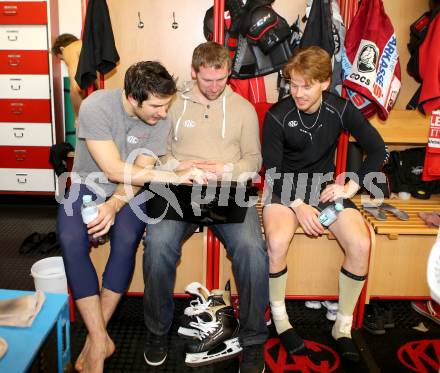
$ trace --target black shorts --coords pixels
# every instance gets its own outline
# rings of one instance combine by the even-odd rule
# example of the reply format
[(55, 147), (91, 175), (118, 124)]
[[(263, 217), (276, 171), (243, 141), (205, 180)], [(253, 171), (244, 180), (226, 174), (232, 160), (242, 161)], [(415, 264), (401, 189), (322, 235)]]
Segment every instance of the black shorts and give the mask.
[[(270, 200), (262, 205), (264, 209), (264, 205), (271, 204), (279, 204), (284, 205), (289, 208), (289, 205), (285, 203), (282, 202), (281, 197), (273, 193)], [(358, 210), (357, 206), (351, 201), (353, 200), (346, 198), (348, 199), (343, 199), (342, 201), (344, 208), (352, 208)], [(334, 203), (334, 202), (329, 201), (324, 203), (322, 202), (317, 203), (319, 204), (311, 204), (311, 205), (321, 211), (328, 206)], [(307, 204), (310, 204), (310, 203), (309, 198), (306, 198), (302, 201)]]
[[(334, 202), (330, 202), (323, 203), (319, 201), (319, 197), (327, 186), (334, 184), (334, 180), (324, 182), (315, 186), (310, 182), (310, 178), (308, 178), (306, 185), (303, 185), (302, 192), (299, 191), (301, 185), (298, 184), (297, 181), (292, 183), (293, 186), (287, 195), (282, 194), (281, 196), (273, 192), (273, 190), (267, 189), (272, 193), (267, 195), (263, 201), (263, 206), (269, 204), (280, 204), (289, 207), (293, 201), (299, 198), (305, 203), (314, 207), (321, 211), (328, 206), (333, 204)], [(343, 199), (342, 201), (344, 208), (352, 208), (357, 210), (356, 205), (349, 199)]]

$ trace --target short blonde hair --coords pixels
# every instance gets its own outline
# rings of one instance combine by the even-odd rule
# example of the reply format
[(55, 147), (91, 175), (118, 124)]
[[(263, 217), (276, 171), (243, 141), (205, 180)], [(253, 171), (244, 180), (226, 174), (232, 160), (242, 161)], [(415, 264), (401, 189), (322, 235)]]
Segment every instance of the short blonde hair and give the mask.
[(304, 76), (305, 80), (310, 82), (313, 81), (324, 82), (331, 79), (332, 73), (332, 67), (330, 55), (323, 49), (317, 46), (310, 46), (310, 47), (298, 49), (294, 55), (287, 62), (283, 69), (283, 74), (285, 78), (290, 79), (291, 72), (294, 71)]
[(208, 67), (214, 67), (215, 69), (219, 69), (223, 67), (226, 63), (229, 72), (231, 69), (231, 59), (228, 50), (223, 46), (217, 43), (213, 42), (206, 42), (197, 46), (194, 50), (192, 58), (192, 66), (197, 73), (201, 66)]

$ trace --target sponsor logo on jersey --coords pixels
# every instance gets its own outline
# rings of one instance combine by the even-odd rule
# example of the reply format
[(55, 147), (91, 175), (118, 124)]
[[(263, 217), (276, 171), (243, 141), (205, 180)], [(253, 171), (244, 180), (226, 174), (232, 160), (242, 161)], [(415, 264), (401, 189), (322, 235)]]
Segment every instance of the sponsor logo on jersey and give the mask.
[(190, 120), (186, 120), (183, 122), (183, 126), (187, 128), (194, 128), (196, 125), (194, 121)]
[(289, 121), (288, 124), (288, 126), (292, 128), (298, 126), (298, 121)]
[(138, 137), (130, 135), (131, 136), (127, 136), (127, 142), (131, 144), (138, 144), (139, 142), (139, 141)]
[(367, 72), (371, 72), (375, 70), (378, 59), (378, 48), (373, 44), (365, 44), (362, 48), (359, 54), (359, 58), (358, 59), (357, 64), (359, 72), (365, 73)]
[[(347, 79), (368, 90), (371, 94), (371, 98), (375, 100), (387, 113), (394, 104), (401, 85), (400, 81), (394, 73), (396, 67), (398, 63), (397, 43), (396, 36), (392, 34), (381, 52), (377, 46), (373, 41), (362, 39), (355, 57), (353, 67), (345, 54), (343, 57), (343, 66), (344, 74), (348, 74)], [(352, 101), (358, 109), (363, 109), (371, 105), (371, 99), (361, 95), (348, 89), (348, 93)]]
[(379, 56), (379, 49), (375, 43), (369, 40), (362, 39), (355, 57), (355, 63), (353, 64), (351, 72), (348, 79), (370, 90), (372, 90), (373, 83), (375, 82), (376, 72)]
[(423, 172), (423, 166), (419, 166), (415, 167), (412, 167), (411, 169), (411, 173), (415, 175), (421, 175)]
[(378, 69), (376, 80), (382, 89), (384, 89), (387, 83), (390, 81), (396, 65), (398, 61), (397, 46), (397, 42), (396, 37), (394, 33), (385, 46), (381, 57)]

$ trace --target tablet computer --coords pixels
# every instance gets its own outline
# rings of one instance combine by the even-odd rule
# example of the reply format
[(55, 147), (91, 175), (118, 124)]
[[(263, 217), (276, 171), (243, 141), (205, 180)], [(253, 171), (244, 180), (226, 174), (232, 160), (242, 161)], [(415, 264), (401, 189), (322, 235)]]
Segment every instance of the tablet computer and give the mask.
[(222, 182), (210, 183), (206, 185), (194, 184), (190, 185), (186, 184), (173, 184), (152, 182), (144, 184), (147, 195), (147, 200), (146, 204), (148, 217), (155, 219), (167, 219), (185, 221), (201, 225), (206, 225), (232, 223), (243, 223), (248, 207), (256, 204), (257, 195), (257, 189), (250, 185), (234, 182), (220, 183)]

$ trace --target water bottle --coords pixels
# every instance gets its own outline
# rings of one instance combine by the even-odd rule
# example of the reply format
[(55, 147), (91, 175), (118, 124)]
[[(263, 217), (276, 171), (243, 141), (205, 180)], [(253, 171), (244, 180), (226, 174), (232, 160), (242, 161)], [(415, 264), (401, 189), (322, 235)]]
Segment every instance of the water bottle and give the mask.
[[(88, 224), (95, 219), (98, 215), (98, 207), (94, 201), (92, 200), (92, 196), (90, 195), (83, 195), (82, 200), (81, 213), (83, 222), (87, 225)], [(99, 242), (98, 238), (94, 238), (90, 235), (89, 236), (89, 240), (95, 247)]]
[(335, 202), (337, 203), (328, 206), (322, 210), (319, 216), (319, 220), (322, 225), (326, 227), (327, 227), (333, 223), (337, 218), (339, 213), (344, 209), (343, 204), (339, 202)]

